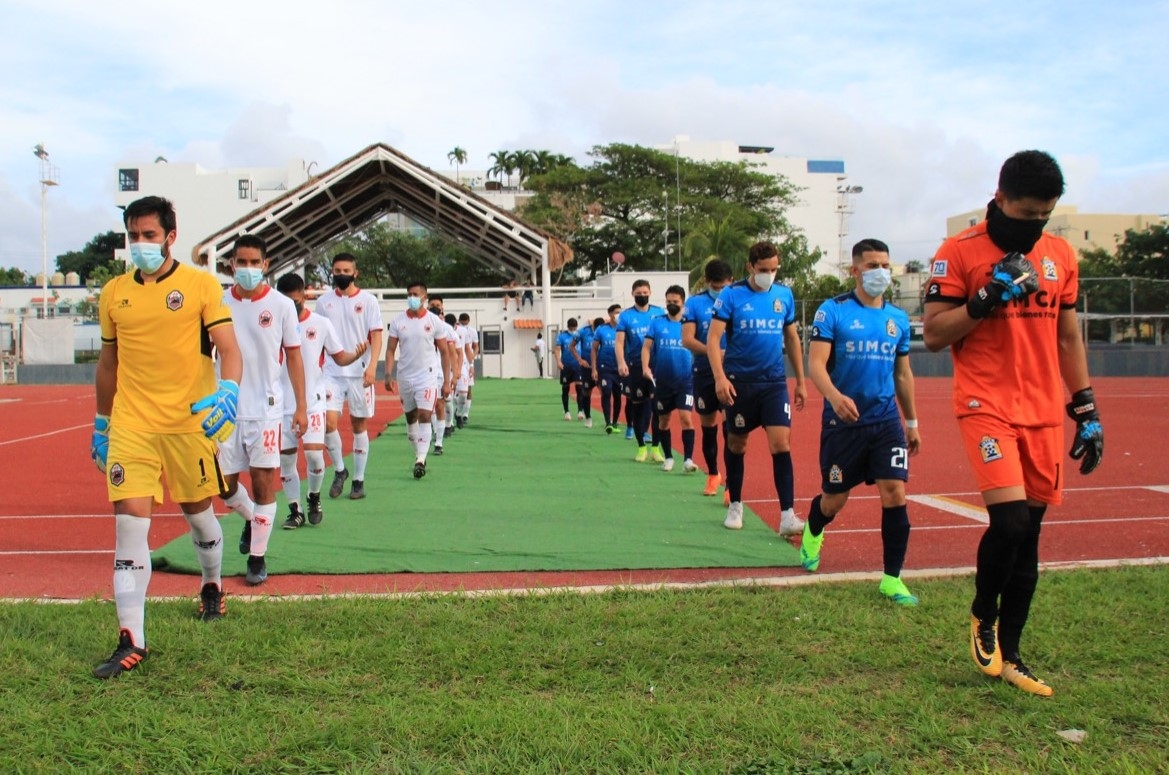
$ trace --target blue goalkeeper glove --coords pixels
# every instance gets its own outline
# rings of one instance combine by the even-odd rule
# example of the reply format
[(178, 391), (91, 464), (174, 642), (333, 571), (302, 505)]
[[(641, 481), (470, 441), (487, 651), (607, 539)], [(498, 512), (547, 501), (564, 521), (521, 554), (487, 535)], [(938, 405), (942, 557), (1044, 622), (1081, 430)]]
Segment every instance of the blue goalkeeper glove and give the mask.
[(109, 444), (109, 428), (110, 424), (109, 417), (105, 415), (97, 414), (94, 420), (94, 430), (91, 442), (91, 458), (99, 470), (104, 474), (107, 469), (107, 463)]
[(231, 380), (220, 380), (216, 392), (201, 399), (189, 407), (192, 414), (211, 409), (200, 425), (207, 437), (222, 443), (234, 432), (238, 405), (239, 385)]
[(992, 269), (990, 281), (976, 292), (966, 305), (969, 315), (975, 319), (983, 319), (987, 317), (1003, 303), (1024, 298), (1039, 289), (1039, 280), (1033, 265), (1020, 252), (1007, 253)]
[(1093, 390), (1089, 387), (1074, 393), (1071, 402), (1066, 405), (1067, 414), (1077, 423), (1072, 447), (1069, 454), (1073, 460), (1081, 460), (1080, 473), (1086, 475), (1095, 470), (1101, 461), (1104, 444), (1102, 426), (1095, 406)]

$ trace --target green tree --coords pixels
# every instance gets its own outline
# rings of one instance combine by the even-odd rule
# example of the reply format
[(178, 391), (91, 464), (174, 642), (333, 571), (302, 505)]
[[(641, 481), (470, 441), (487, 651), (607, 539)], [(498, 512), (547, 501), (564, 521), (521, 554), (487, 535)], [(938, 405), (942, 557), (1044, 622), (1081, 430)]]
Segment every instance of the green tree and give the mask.
[(488, 177), (494, 176), (502, 182), (505, 175), (507, 178), (507, 184), (510, 188), (510, 177), (514, 170), (512, 162), (512, 153), (506, 150), (500, 150), (488, 155), (492, 162), (492, 165), (487, 172)]
[(10, 268), (0, 268), (0, 286), (26, 286), (30, 284), (30, 279), (28, 274), (22, 270), (15, 267)]
[(518, 185), (522, 188), (525, 180), (532, 175), (536, 168), (537, 162), (536, 152), (529, 150), (518, 150), (509, 155), (509, 159), (512, 171), (518, 173)]
[(109, 231), (95, 236), (80, 251), (70, 251), (56, 257), (56, 268), (63, 273), (76, 272), (79, 276), (82, 283), (87, 283), (98, 268), (103, 268), (112, 274), (119, 274), (123, 269), (122, 263), (114, 259), (114, 251), (125, 247), (125, 235), (119, 232)]
[(1127, 230), (1114, 254), (1102, 249), (1082, 250), (1079, 266), (1081, 294), (1089, 297), (1091, 312), (1125, 313), (1134, 312), (1163, 312), (1169, 308), (1169, 224), (1155, 224), (1143, 230)]
[(456, 183), (461, 182), (459, 170), (461, 165), (466, 163), (468, 155), (466, 150), (456, 145), (447, 155), (448, 161), (456, 167)]
[(922, 260), (914, 259), (913, 260), (907, 261), (905, 265), (905, 269), (906, 273), (919, 273), (924, 270), (925, 264)]

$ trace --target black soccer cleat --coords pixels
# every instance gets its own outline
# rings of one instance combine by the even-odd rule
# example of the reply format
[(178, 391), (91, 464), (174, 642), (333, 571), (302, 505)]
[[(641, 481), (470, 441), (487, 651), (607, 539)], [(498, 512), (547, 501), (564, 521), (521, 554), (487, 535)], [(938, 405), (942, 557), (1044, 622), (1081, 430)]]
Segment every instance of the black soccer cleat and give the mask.
[(349, 496), (350, 499), (361, 499), (365, 498), (364, 484), (362, 480), (353, 480)]
[(239, 552), (244, 555), (250, 554), (251, 542), (251, 533), (252, 525), (251, 521), (245, 521), (245, 523), (239, 539)]
[(329, 497), (334, 499), (340, 497), (343, 491), (345, 482), (350, 475), (346, 468), (339, 472), (335, 471), (329, 492)]
[(250, 585), (255, 586), (261, 584), (268, 579), (268, 574), (264, 556), (249, 556), (247, 562), (247, 571), (245, 577), (245, 581)]
[(309, 493), (307, 497), (307, 518), (310, 525), (318, 525), (323, 520), (323, 514), (320, 504), (320, 493)]
[(415, 479), (420, 479), (424, 477), (426, 473), (426, 465), (424, 461), (419, 461), (414, 464), (413, 475)]
[(129, 630), (121, 629), (119, 636), (119, 642), (109, 659), (95, 667), (92, 672), (93, 676), (100, 679), (108, 679), (116, 677), (123, 673), (134, 669), (149, 656), (148, 649), (135, 647)]
[(226, 615), (226, 594), (221, 590), (220, 586), (212, 582), (205, 583), (200, 592), (200, 601), (198, 613), (198, 618), (204, 622), (214, 621)]
[(305, 524), (305, 516), (300, 511), (296, 504), (291, 504), (290, 509), (290, 513), (286, 519), (282, 524), (283, 529), (292, 530), (300, 527)]
[(437, 456), (443, 455), (443, 445), (436, 445), (433, 449), (433, 454)]

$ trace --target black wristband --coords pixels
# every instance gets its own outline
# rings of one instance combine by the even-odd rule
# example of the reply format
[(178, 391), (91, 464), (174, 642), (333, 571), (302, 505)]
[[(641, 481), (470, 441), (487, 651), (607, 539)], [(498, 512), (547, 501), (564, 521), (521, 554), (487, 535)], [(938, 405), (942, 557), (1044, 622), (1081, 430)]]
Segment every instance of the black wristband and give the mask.
[(998, 307), (998, 302), (994, 297), (992, 293), (986, 285), (977, 291), (974, 296), (969, 299), (966, 305), (967, 312), (972, 319), (981, 320), (989, 316)]

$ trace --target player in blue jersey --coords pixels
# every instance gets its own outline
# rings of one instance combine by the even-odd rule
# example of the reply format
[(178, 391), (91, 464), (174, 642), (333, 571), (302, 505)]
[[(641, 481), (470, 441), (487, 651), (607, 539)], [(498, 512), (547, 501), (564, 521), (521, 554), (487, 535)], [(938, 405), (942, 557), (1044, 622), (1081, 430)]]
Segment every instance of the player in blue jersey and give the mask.
[(780, 261), (776, 247), (769, 242), (756, 242), (749, 250), (747, 279), (725, 286), (715, 303), (707, 340), (718, 340), (726, 333), (726, 349), (708, 348), (707, 354), (715, 381), (715, 391), (726, 413), (726, 443), (724, 458), (729, 504), (724, 526), (730, 529), (742, 528), (742, 486), (744, 474), (744, 456), (750, 431), (762, 425), (766, 434), (773, 465), (773, 476), (781, 508), (780, 533), (785, 536), (800, 535), (804, 524), (794, 514), (794, 474), (790, 451), (791, 404), (788, 395), (784, 362), (785, 350), (789, 355), (796, 383), (795, 407), (802, 411), (806, 399), (801, 342), (796, 326), (794, 297), (790, 289), (774, 282)]
[(592, 394), (596, 384), (592, 374), (591, 359), (592, 344), (595, 337), (594, 328), (600, 317), (591, 322), (586, 319), (584, 324), (578, 329), (577, 352), (580, 362), (580, 381), (577, 392), (578, 419), (584, 420), (584, 427), (592, 428), (591, 409)]
[[(701, 427), (701, 443), (703, 455), (707, 468), (707, 478), (703, 495), (716, 496), (721, 479), (718, 463), (718, 429), (721, 406), (715, 392), (713, 375), (706, 352), (707, 335), (712, 317), (714, 302), (723, 288), (732, 281), (733, 273), (729, 264), (721, 259), (714, 258), (707, 262), (704, 271), (707, 290), (686, 299), (682, 319), (683, 343), (693, 354), (693, 385), (695, 404)], [(725, 348), (725, 335), (718, 346)]]
[(851, 274), (857, 284), (855, 290), (826, 301), (817, 310), (812, 327), (808, 369), (811, 380), (824, 397), (820, 450), (822, 493), (812, 500), (801, 546), (801, 559), (805, 570), (814, 571), (819, 567), (825, 528), (846, 505), (851, 489), (862, 483), (875, 483), (880, 497), (884, 574), (878, 591), (898, 605), (914, 606), (919, 603), (900, 578), (910, 532), (905, 493), (909, 458), (921, 448), (915, 408), (914, 380), (909, 361), (909, 318), (903, 310), (882, 298), (891, 281), (889, 249), (881, 240), (865, 239), (853, 246)]
[(643, 344), (641, 361), (644, 376), (654, 384), (654, 406), (658, 424), (659, 438), (663, 454), (662, 470), (669, 473), (674, 468), (672, 445), (671, 423), (676, 409), (679, 416), (684, 456), (683, 468), (687, 474), (699, 469), (692, 459), (694, 446), (693, 413), (693, 355), (683, 344), (682, 321), (682, 309), (686, 298), (685, 291), (681, 286), (673, 285), (666, 290), (666, 315), (652, 319)]
[(594, 382), (601, 388), (601, 405), (605, 423), (605, 433), (612, 434), (616, 428), (620, 416), (621, 402), (620, 378), (617, 369), (616, 346), (616, 324), (621, 308), (619, 304), (612, 304), (608, 309), (608, 318), (601, 323), (594, 325), (594, 337), (590, 360)]
[(575, 318), (569, 318), (567, 322), (567, 330), (563, 330), (558, 334), (555, 346), (556, 361), (559, 370), (562, 395), (561, 398), (564, 411), (564, 418), (567, 422), (572, 420), (572, 415), (569, 410), (569, 395), (571, 386), (576, 386), (579, 392), (581, 362), (576, 350), (578, 337), (577, 331), (578, 323)]
[[(629, 404), (627, 410), (638, 446), (638, 451), (634, 459), (637, 462), (646, 462), (649, 450), (646, 445), (645, 436), (651, 417), (650, 402), (653, 396), (653, 383), (642, 374), (640, 362), (643, 341), (651, 320), (665, 312), (662, 308), (650, 305), (650, 285), (647, 280), (639, 279), (632, 286), (634, 306), (623, 310), (618, 318), (616, 350), (618, 361), (618, 372), (623, 381), (623, 392)], [(655, 457), (656, 462), (664, 462), (664, 457), (659, 452)]]

